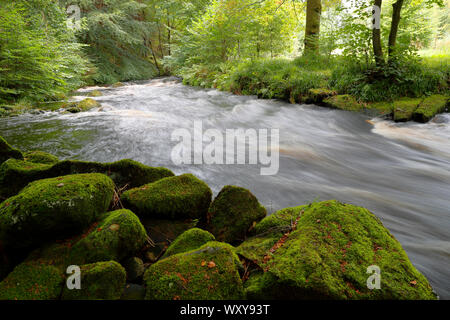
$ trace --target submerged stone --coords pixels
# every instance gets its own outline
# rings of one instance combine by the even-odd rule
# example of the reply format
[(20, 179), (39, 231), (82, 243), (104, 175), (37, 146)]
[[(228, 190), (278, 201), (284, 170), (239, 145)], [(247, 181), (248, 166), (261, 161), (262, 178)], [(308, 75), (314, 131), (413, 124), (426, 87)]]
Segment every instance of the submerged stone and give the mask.
[(118, 300), (122, 295), (126, 281), (126, 273), (124, 268), (118, 263), (114, 261), (110, 261), (106, 262), (101, 262), (90, 264), (80, 266), (81, 274), (81, 290), (70, 290), (65, 285), (62, 295), (62, 300)]
[(208, 185), (191, 174), (184, 175), (162, 179), (154, 183), (148, 184), (128, 191), (123, 194), (121, 198), (123, 205), (142, 217), (147, 217), (176, 220), (185, 219), (197, 219), (205, 216), (211, 201), (212, 192)]
[(114, 191), (114, 183), (107, 176), (95, 173), (89, 174), (72, 175), (36, 181), (30, 184), (17, 195), (6, 200), (0, 204), (0, 243), (4, 249), (9, 248), (15, 249), (20, 248), (36, 247), (48, 240), (55, 240), (73, 235), (87, 227), (103, 213), (107, 211), (112, 199)]
[[(413, 266), (399, 243), (373, 214), (363, 208), (332, 201), (328, 201), (295, 208), (285, 209), (261, 221), (255, 228), (254, 237), (244, 242), (237, 250), (238, 254), (257, 266), (246, 284), (247, 296), (251, 299), (436, 299), (433, 291), (426, 278)], [(377, 267), (381, 272), (380, 289), (369, 289), (368, 280)]]
[(173, 242), (168, 248), (162, 258), (166, 258), (172, 255), (193, 250), (200, 247), (210, 241), (215, 241), (215, 237), (210, 233), (201, 229), (197, 228), (193, 228), (185, 232), (178, 237)]
[(238, 272), (238, 267), (236, 264), (236, 255), (228, 245), (214, 242), (210, 242), (198, 249), (184, 253), (176, 254), (151, 265), (144, 275), (144, 280), (147, 288), (146, 299), (151, 300), (237, 300), (245, 298), (241, 279)]
[(0, 136), (0, 164), (11, 158), (16, 159), (23, 159), (23, 155), (19, 150), (15, 149), (9, 145), (4, 138)]
[(225, 186), (220, 192), (211, 205), (206, 216), (205, 229), (212, 233), (218, 241), (233, 243), (242, 242), (245, 238), (247, 233), (251, 227), (265, 217), (267, 213), (265, 208), (260, 204), (255, 196), (248, 190), (243, 188), (232, 186)]

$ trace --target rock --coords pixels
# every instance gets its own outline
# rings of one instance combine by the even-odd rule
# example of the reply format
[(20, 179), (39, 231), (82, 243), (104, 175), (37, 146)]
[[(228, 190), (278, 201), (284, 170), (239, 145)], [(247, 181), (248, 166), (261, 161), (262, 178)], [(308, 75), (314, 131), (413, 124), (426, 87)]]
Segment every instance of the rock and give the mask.
[(59, 239), (73, 235), (87, 227), (103, 213), (107, 211), (112, 199), (114, 191), (114, 183), (106, 175), (96, 174), (89, 174), (72, 175), (36, 181), (30, 184), (17, 195), (6, 200), (0, 204), (0, 243), (4, 249), (10, 248), (14, 249), (36, 247), (46, 241)]
[(93, 90), (95, 91), (91, 91), (89, 94), (89, 97), (99, 97), (103, 96), (103, 93), (102, 92), (98, 90)]
[(120, 189), (127, 188), (132, 188), (156, 181), (166, 177), (174, 176), (173, 172), (165, 168), (153, 168), (132, 160), (123, 160), (112, 163), (106, 163), (88, 162), (67, 160), (59, 162), (55, 164), (38, 164), (28, 161), (23, 161), (14, 159), (10, 159), (0, 166), (0, 197), (6, 198), (16, 194), (29, 183), (36, 180), (81, 173), (102, 173), (110, 177)]
[(351, 111), (360, 111), (364, 109), (364, 106), (358, 102), (355, 98), (350, 95), (335, 95), (337, 96), (333, 96), (323, 99), (323, 104), (327, 106), (328, 107), (342, 110)]
[(251, 192), (243, 188), (232, 186), (225, 186), (220, 192), (211, 205), (206, 216), (205, 229), (212, 233), (218, 241), (233, 243), (241, 242), (245, 239), (247, 232), (254, 224), (264, 218), (267, 214), (266, 209), (262, 206)]
[(230, 245), (211, 242), (198, 249), (184, 253), (171, 256), (156, 263), (150, 266), (145, 273), (144, 280), (147, 289), (146, 294), (146, 299), (151, 300), (239, 300), (244, 298), (244, 293), (242, 284), (236, 263), (236, 254), (228, 247)]
[(117, 88), (125, 86), (122, 82), (118, 82), (111, 85), (112, 88)]
[(0, 164), (11, 158), (16, 159), (22, 160), (23, 159), (23, 155), (19, 150), (15, 149), (12, 147), (0, 136)]
[(426, 98), (412, 114), (412, 120), (418, 122), (425, 123), (431, 120), (436, 115), (445, 111), (449, 98), (442, 95), (433, 95)]
[(55, 164), (59, 162), (59, 159), (55, 156), (45, 152), (39, 151), (33, 151), (29, 152), (24, 153), (24, 160), (28, 162), (42, 164), (51, 164), (49, 165)]
[(401, 98), (401, 99), (394, 101), (394, 116), (393, 120), (396, 122), (406, 122), (411, 120), (414, 113), (423, 100), (422, 98)]
[(211, 241), (215, 241), (215, 237), (210, 233), (206, 231), (202, 230), (198, 228), (194, 228), (185, 232), (175, 239), (175, 240), (168, 248), (162, 258), (166, 258), (172, 255), (189, 251), (196, 249), (207, 243)]
[(165, 178), (153, 183), (145, 185), (141, 187), (130, 190), (124, 193), (121, 198), (123, 205), (131, 210), (141, 217), (146, 217), (177, 220), (186, 219), (196, 219), (206, 215), (212, 196), (212, 192), (208, 185), (191, 174), (186, 174), (180, 176)]
[(70, 254), (70, 264), (83, 264), (101, 261), (107, 261), (111, 260), (120, 261), (127, 257), (132, 256), (145, 246), (148, 241), (148, 237), (144, 228), (137, 217), (130, 210), (118, 210), (104, 215), (98, 224), (91, 226), (88, 232), (83, 235), (82, 239), (73, 245)]
[(100, 103), (95, 100), (90, 98), (87, 98), (83, 100), (79, 102), (78, 101), (77, 108), (81, 110), (81, 112), (85, 112), (90, 110), (94, 108), (98, 108), (102, 105)]
[(122, 295), (121, 300), (144, 300), (145, 296), (145, 287), (141, 285), (133, 284), (126, 284)]
[(124, 268), (118, 263), (114, 261), (110, 261), (106, 262), (101, 262), (80, 266), (81, 274), (81, 290), (76, 289), (70, 290), (65, 285), (62, 295), (62, 300), (118, 300), (122, 295), (126, 280), (126, 273)]
[(24, 262), (16, 267), (0, 284), (0, 300), (54, 300), (59, 298), (62, 291), (64, 280), (63, 275), (59, 269), (53, 266), (51, 266), (34, 262)]
[[(255, 228), (253, 238), (247, 240), (237, 248), (237, 253), (252, 263), (257, 265), (257, 271), (251, 274), (246, 287), (248, 299), (424, 299), (432, 299), (436, 298), (426, 278), (413, 266), (399, 243), (373, 214), (364, 208), (343, 204), (336, 201), (328, 201), (295, 208), (285, 209), (261, 221)], [(369, 290), (366, 281), (372, 273), (368, 274), (367, 268), (375, 265), (381, 269), (381, 290)]]
[(145, 269), (143, 261), (140, 258), (136, 257), (135, 257), (125, 260), (122, 264), (126, 271), (127, 275), (127, 279), (129, 282), (133, 282), (138, 280), (143, 276)]

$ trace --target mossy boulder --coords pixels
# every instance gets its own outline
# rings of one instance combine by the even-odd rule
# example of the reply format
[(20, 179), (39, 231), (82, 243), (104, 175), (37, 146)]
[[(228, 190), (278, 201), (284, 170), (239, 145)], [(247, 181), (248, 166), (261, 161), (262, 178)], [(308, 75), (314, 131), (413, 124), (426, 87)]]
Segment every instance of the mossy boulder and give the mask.
[(23, 155), (19, 150), (15, 149), (9, 145), (4, 138), (0, 136), (0, 164), (11, 158), (16, 159), (23, 159)]
[(112, 88), (117, 88), (125, 86), (125, 84), (121, 82), (118, 82), (111, 85)]
[(411, 120), (413, 115), (423, 100), (422, 98), (402, 98), (393, 102), (394, 108), (394, 113), (393, 120), (396, 122), (406, 122)]
[(166, 258), (172, 255), (189, 251), (193, 250), (200, 247), (205, 244), (211, 241), (215, 241), (215, 237), (210, 233), (204, 230), (198, 228), (194, 228), (185, 232), (175, 239), (175, 240), (168, 248), (162, 258)]
[(205, 215), (211, 202), (212, 192), (208, 185), (191, 174), (186, 174), (180, 176), (165, 178), (153, 183), (142, 186), (138, 188), (132, 189), (124, 193), (121, 198), (122, 202), (125, 207), (130, 209), (139, 216), (166, 219), (195, 219), (200, 218)]
[(0, 204), (0, 244), (5, 248), (22, 248), (35, 247), (47, 241), (67, 237), (81, 231), (95, 221), (102, 213), (106, 212), (111, 202), (114, 191), (114, 184), (112, 180), (103, 174), (89, 174), (72, 175), (36, 181), (30, 184), (17, 195), (6, 200)]
[(24, 159), (27, 163), (28, 162), (40, 164), (48, 164), (50, 165), (55, 164), (59, 162), (59, 159), (55, 156), (51, 154), (45, 152), (39, 151), (33, 151), (29, 152), (24, 153)]
[(449, 98), (445, 96), (441, 95), (433, 95), (426, 98), (412, 114), (412, 120), (418, 122), (425, 123), (431, 120), (435, 116), (440, 113), (446, 111)]
[(184, 253), (177, 254), (162, 260), (150, 266), (147, 270), (144, 276), (144, 280), (146, 287), (146, 299), (151, 300), (239, 300), (244, 298), (244, 294), (242, 282), (238, 272), (238, 267), (236, 264), (236, 256), (232, 249), (226, 244), (221, 244), (214, 242), (210, 242), (198, 249)]
[(138, 218), (134, 213), (128, 210), (119, 210), (105, 214), (98, 224), (91, 226), (89, 232), (84, 234), (82, 239), (73, 245), (70, 254), (70, 264), (79, 264), (113, 260), (120, 261), (127, 257), (132, 256), (145, 246), (148, 241), (148, 238), (145, 230)]
[(61, 271), (57, 268), (53, 266), (34, 262), (24, 262), (16, 267), (0, 284), (0, 300), (52, 300), (59, 299), (62, 291), (64, 281), (64, 277)]
[(165, 168), (155, 168), (147, 166), (135, 161), (127, 159), (111, 163), (104, 163), (66, 160), (54, 164), (40, 163), (36, 163), (31, 160), (26, 161), (13, 159), (9, 159), (0, 166), (0, 198), (6, 198), (15, 195), (30, 182), (37, 180), (73, 174), (90, 173), (102, 173), (110, 177), (119, 188), (133, 188), (162, 179), (166, 177), (174, 176), (173, 172)]
[(89, 97), (99, 97), (103, 96), (103, 93), (101, 91), (97, 90), (94, 90), (89, 93)]
[(82, 112), (88, 111), (94, 108), (97, 108), (101, 106), (101, 104), (95, 100), (90, 98), (86, 98), (78, 103), (77, 106), (81, 111)]
[(205, 228), (215, 236), (217, 240), (230, 243), (238, 243), (245, 240), (247, 232), (258, 222), (265, 217), (267, 213), (265, 208), (259, 203), (257, 199), (249, 190), (234, 186), (225, 186), (214, 200), (209, 209), (206, 217)]
[[(413, 266), (399, 243), (373, 214), (363, 208), (334, 201), (326, 201), (296, 208), (285, 209), (263, 220), (255, 228), (255, 236), (242, 244), (237, 249), (238, 254), (257, 266), (246, 287), (248, 298), (255, 299), (436, 299), (433, 291), (426, 278)], [(381, 271), (381, 289), (369, 289), (367, 283), (369, 276), (367, 269), (371, 266), (378, 266)]]
[(65, 286), (62, 293), (62, 300), (117, 300), (121, 297), (126, 281), (126, 273), (124, 268), (118, 263), (114, 261), (109, 261), (105, 262), (101, 262), (80, 266), (81, 276), (81, 290), (73, 289), (72, 291)]

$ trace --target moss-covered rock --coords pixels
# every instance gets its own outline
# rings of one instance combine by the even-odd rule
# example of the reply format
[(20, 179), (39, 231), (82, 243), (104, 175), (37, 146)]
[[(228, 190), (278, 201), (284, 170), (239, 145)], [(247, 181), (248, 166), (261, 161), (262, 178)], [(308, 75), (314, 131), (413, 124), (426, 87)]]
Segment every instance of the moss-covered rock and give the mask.
[(32, 262), (24, 262), (16, 267), (0, 284), (0, 300), (52, 300), (59, 299), (62, 291), (64, 280), (64, 276), (58, 268), (49, 265)]
[(118, 188), (133, 188), (159, 180), (166, 177), (174, 176), (173, 172), (165, 168), (155, 168), (147, 166), (135, 161), (126, 159), (112, 163), (106, 163), (88, 162), (67, 160), (59, 162), (55, 164), (39, 164), (29, 161), (11, 159), (0, 165), (0, 198), (6, 198), (15, 195), (30, 182), (37, 180), (73, 174), (86, 173), (102, 173), (109, 176), (115, 183)]
[(101, 106), (101, 104), (95, 100), (90, 98), (86, 98), (78, 103), (77, 106), (81, 111), (82, 112), (88, 111), (94, 108), (97, 108)]
[(5, 248), (22, 248), (35, 247), (47, 240), (53, 240), (67, 237), (81, 231), (97, 219), (102, 213), (106, 212), (111, 202), (114, 191), (114, 182), (106, 176), (101, 174), (81, 174), (41, 180), (36, 181), (30, 184), (17, 195), (6, 200), (0, 204), (0, 244)]
[(335, 96), (337, 94), (335, 91), (324, 88), (320, 88), (316, 89), (309, 89), (308, 91), (308, 95), (305, 102), (309, 104), (319, 104), (323, 102), (323, 100), (329, 97)]
[(423, 100), (422, 98), (402, 98), (393, 102), (394, 108), (394, 115), (393, 120), (396, 122), (406, 122), (411, 120), (414, 113), (419, 106)]
[(124, 206), (130, 209), (139, 216), (166, 219), (196, 219), (206, 215), (212, 196), (212, 192), (208, 185), (191, 174), (186, 174), (179, 176), (166, 178), (150, 184), (137, 188), (128, 191), (123, 194), (121, 199)]
[(323, 99), (323, 103), (328, 107), (342, 110), (351, 111), (360, 111), (364, 109), (364, 106), (357, 101), (353, 96), (349, 95), (335, 95), (337, 96), (333, 96)]
[(103, 96), (103, 93), (101, 91), (97, 90), (94, 90), (89, 93), (89, 97), (99, 97)]
[(225, 186), (220, 192), (211, 205), (206, 216), (205, 229), (212, 233), (218, 241), (222, 241), (230, 243), (237, 243), (244, 241), (248, 230), (267, 215), (266, 209), (260, 204), (255, 196), (248, 190), (243, 188), (232, 186)]
[(117, 88), (125, 86), (126, 85), (121, 82), (118, 82), (111, 85), (112, 88)]
[(144, 279), (146, 287), (146, 299), (153, 300), (236, 300), (245, 298), (242, 284), (236, 263), (235, 253), (231, 250), (227, 244), (221, 244), (214, 242), (210, 242), (198, 249), (184, 253), (171, 256), (156, 263), (149, 267), (144, 275)]
[(113, 260), (118, 261), (135, 254), (144, 247), (148, 240), (146, 232), (136, 215), (132, 212), (128, 210), (119, 210), (105, 214), (98, 224), (91, 227), (88, 233), (83, 235), (83, 238), (73, 245), (70, 254), (70, 264), (79, 264)]
[(0, 136), (0, 164), (11, 158), (16, 159), (23, 159), (23, 155), (19, 150), (15, 149), (9, 145), (4, 138)]
[(446, 111), (449, 98), (442, 95), (433, 95), (426, 98), (412, 114), (412, 119), (413, 121), (425, 123), (431, 120), (435, 116), (440, 113)]
[(118, 263), (114, 261), (109, 261), (107, 262), (101, 262), (80, 266), (81, 276), (81, 289), (79, 290), (75, 289), (69, 290), (66, 285), (63, 290), (62, 297), (63, 300), (117, 300), (121, 297), (126, 281), (126, 273), (124, 268)]
[[(373, 214), (364, 208), (343, 204), (336, 201), (329, 201), (296, 208), (286, 209), (264, 220), (255, 228), (256, 236), (243, 243), (237, 250), (239, 254), (258, 266), (257, 272), (250, 276), (250, 282), (246, 285), (248, 297), (258, 299), (435, 299), (435, 296), (426, 278), (413, 266), (399, 243)], [(367, 281), (371, 274), (367, 274), (367, 268), (374, 265), (381, 269), (381, 289), (368, 290)]]
[(201, 229), (197, 228), (193, 228), (185, 232), (175, 239), (175, 240), (168, 248), (162, 258), (166, 258), (172, 255), (189, 251), (193, 250), (200, 247), (205, 244), (211, 241), (215, 241), (215, 237), (210, 233)]
[(51, 154), (45, 152), (39, 151), (32, 151), (30, 152), (26, 152), (24, 155), (24, 160), (27, 162), (35, 163), (40, 164), (48, 164), (52, 165), (58, 163), (59, 159), (55, 156)]

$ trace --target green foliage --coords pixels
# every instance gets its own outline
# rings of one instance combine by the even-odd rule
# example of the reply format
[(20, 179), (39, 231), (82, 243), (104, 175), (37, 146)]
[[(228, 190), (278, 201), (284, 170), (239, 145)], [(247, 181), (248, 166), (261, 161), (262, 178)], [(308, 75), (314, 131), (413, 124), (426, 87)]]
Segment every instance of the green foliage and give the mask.
[(81, 56), (81, 45), (76, 42), (72, 31), (67, 27), (64, 13), (54, 0), (34, 0), (28, 1), (21, 0), (17, 1), (0, 1), (0, 103), (7, 103), (20, 100), (36, 101), (57, 99), (63, 94), (82, 85), (82, 75), (85, 71), (86, 60)]

